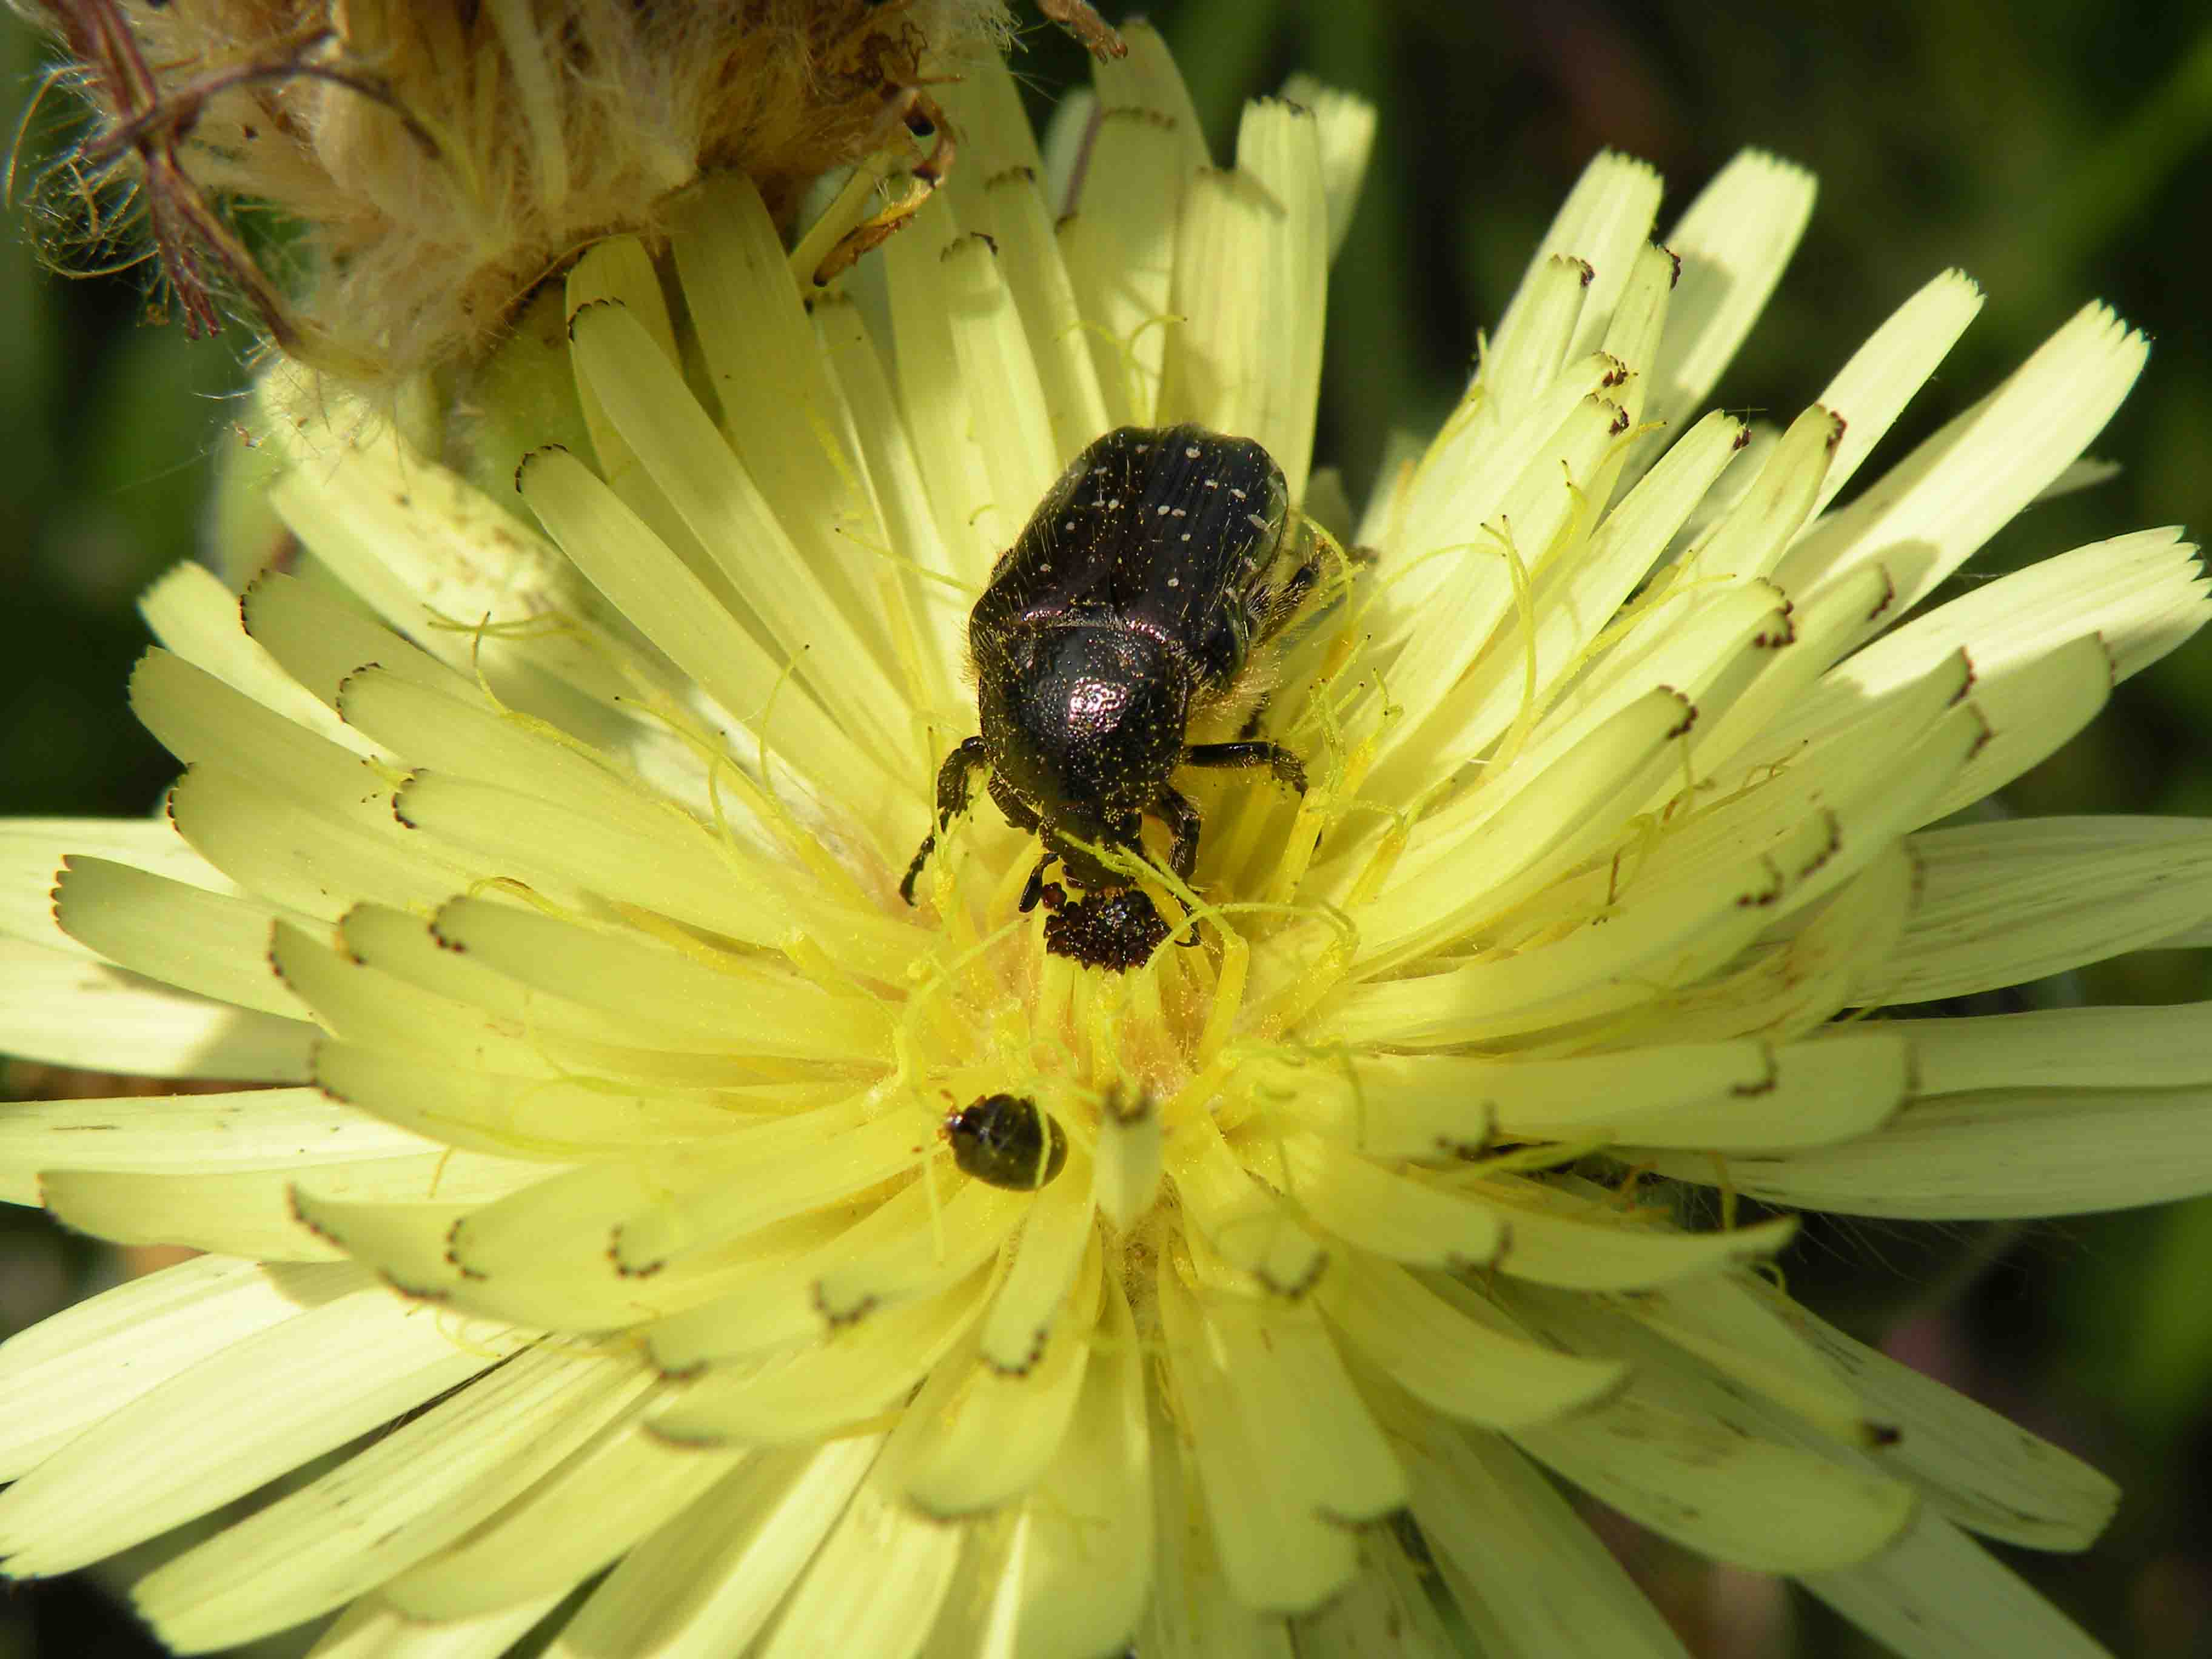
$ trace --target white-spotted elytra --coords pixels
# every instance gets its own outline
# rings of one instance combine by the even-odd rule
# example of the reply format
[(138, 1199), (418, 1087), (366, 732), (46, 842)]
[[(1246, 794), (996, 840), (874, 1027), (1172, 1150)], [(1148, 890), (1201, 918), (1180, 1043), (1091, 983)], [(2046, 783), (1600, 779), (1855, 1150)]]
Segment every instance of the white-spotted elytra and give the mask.
[[(1264, 739), (1187, 744), (1189, 723), (1231, 694), (1257, 649), (1282, 630), (1319, 579), (1318, 544), (1291, 510), (1282, 471), (1260, 443), (1188, 426), (1116, 428), (1091, 444), (1060, 477), (997, 565), (969, 619), (980, 731), (952, 750), (938, 775), (936, 820), (901, 884), (908, 902), (939, 834), (968, 805), (973, 773), (988, 768), (991, 796), (1017, 828), (1036, 832), (1043, 848), (1021, 900), (1025, 912), (1042, 899), (1076, 923), (1048, 929), (1047, 948), (1088, 964), (1126, 970), (1167, 933), (1127, 873), (1098, 857), (1100, 848), (1142, 858), (1140, 818), (1150, 814), (1170, 830), (1169, 869), (1187, 883), (1198, 858), (1200, 812), (1170, 781), (1179, 766), (1269, 768), (1276, 780), (1304, 793), (1305, 771), (1296, 755)], [(1047, 878), (1055, 861), (1088, 896), (1071, 902)], [(1106, 925), (1106, 904), (1129, 926)]]

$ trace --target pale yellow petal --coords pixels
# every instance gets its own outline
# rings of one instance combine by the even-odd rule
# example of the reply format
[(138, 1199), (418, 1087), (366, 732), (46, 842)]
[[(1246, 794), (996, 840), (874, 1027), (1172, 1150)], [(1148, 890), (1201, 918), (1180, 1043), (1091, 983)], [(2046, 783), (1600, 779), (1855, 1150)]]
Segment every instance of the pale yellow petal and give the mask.
[(543, 1167), (504, 1158), (441, 1150), (395, 1158), (373, 1157), (353, 1162), (300, 1163), (242, 1171), (222, 1168), (219, 1150), (206, 1158), (210, 1167), (188, 1173), (74, 1169), (44, 1172), (40, 1184), (43, 1200), (51, 1212), (71, 1227), (123, 1244), (174, 1244), (278, 1261), (331, 1260), (342, 1252), (298, 1219), (294, 1194), (301, 1186), (333, 1198), (364, 1201), (483, 1201), (501, 1195), (542, 1172)]
[(1771, 295), (1809, 219), (1817, 189), (1813, 175), (1785, 161), (1754, 149), (1737, 155), (1711, 179), (1660, 240), (1681, 259), (1681, 274), (1670, 309), (1670, 322), (1647, 408), (1648, 415), (1679, 423), (1705, 401)]
[(917, 1514), (871, 1483), (860, 1487), (753, 1651), (762, 1659), (809, 1659), (823, 1652), (880, 1655), (883, 1659), (908, 1659), (922, 1647), (951, 1589), (966, 1540), (963, 1530)]
[[(850, 421), (791, 277), (784, 244), (757, 188), (740, 170), (709, 175), (675, 210), (670, 250), (694, 331), (719, 403), (721, 428), (768, 513), (787, 535), (805, 581), (820, 586), (822, 599), (851, 631), (822, 637), (822, 647), (866, 647), (872, 665), (887, 670), (893, 660), (889, 632), (872, 599), (883, 532), (847, 439)], [(781, 637), (782, 601), (755, 586), (794, 579), (771, 568), (750, 573), (726, 562), (722, 568), (732, 587)], [(604, 403), (611, 424), (624, 428), (626, 404), (617, 400)], [(647, 474), (657, 473), (651, 444), (639, 444)], [(745, 564), (766, 563), (767, 550), (753, 547)], [(585, 369), (599, 392), (597, 362)], [(670, 499), (684, 513), (684, 495), (672, 489)], [(706, 539), (695, 514), (686, 520)]]
[(1850, 1213), (1936, 1219), (2073, 1214), (2167, 1201), (2202, 1192), (2212, 1179), (2212, 1089), (2200, 1085), (2162, 1090), (2016, 1087), (1942, 1097), (1913, 1103), (1875, 1137), (1793, 1155), (1747, 1155), (1727, 1161), (1723, 1177), (1711, 1161), (1662, 1154), (1656, 1166), (1685, 1179), (1711, 1184), (1723, 1179), (1743, 1194), (1784, 1204)]
[(0, 1190), (9, 1202), (36, 1204), (42, 1175), (69, 1170), (188, 1175), (295, 1169), (321, 1163), (344, 1163), (434, 1152), (439, 1143), (346, 1109), (309, 1089), (265, 1089), (221, 1094), (173, 1094), (22, 1103), (0, 1112)]
[(1410, 1507), (1446, 1585), (1486, 1650), (1533, 1659), (1687, 1659), (1686, 1651), (1648, 1600), (1554, 1486), (1509, 1443), (1493, 1434), (1463, 1432), (1407, 1404), (1391, 1415), (1405, 1440), (1413, 1486)]
[(1316, 1291), (1319, 1304), (1360, 1356), (1426, 1406), (1462, 1422), (1510, 1429), (1583, 1408), (1617, 1387), (1625, 1370), (1618, 1363), (1572, 1357), (1513, 1334), (1502, 1312), (1486, 1323), (1471, 1316), (1474, 1292), (1432, 1279), (1427, 1285), (1405, 1269), (1353, 1252)]
[(1152, 1476), (1146, 1419), (1146, 1361), (1118, 1273), (1105, 1275), (1101, 1339), (1091, 1349), (1081, 1393), (1057, 1454), (1021, 1514), (1017, 1555), (1021, 1595), (1020, 1650), (1043, 1659), (1084, 1659), (1109, 1650), (1133, 1632), (1152, 1586), (1153, 1530)]
[(1813, 511), (1819, 513), (1843, 489), (1905, 406), (1931, 376), (1982, 307), (1983, 294), (1966, 273), (1952, 269), (1935, 277), (1896, 311), (1863, 343), (1817, 400), (1847, 422)]
[(1800, 1577), (1804, 1587), (1904, 1659), (2008, 1659), (2030, 1653), (2052, 1659), (2110, 1659), (2108, 1652), (2047, 1601), (1947, 1521), (1923, 1510), (1898, 1540), (1862, 1564)]
[[(232, 1340), (112, 1413), (0, 1495), (0, 1534), (17, 1574), (65, 1571), (217, 1507), (481, 1373), (518, 1349), (520, 1342), (490, 1328), (457, 1326), (372, 1285), (311, 1304), (290, 1317)], [(130, 1491), (128, 1504), (86, 1504), (84, 1492)], [(346, 1352), (349, 1363), (334, 1370), (328, 1362), (333, 1352)]]
[[(1583, 1488), (1638, 1522), (1706, 1555), (1760, 1571), (1809, 1573), (1859, 1561), (1899, 1535), (1913, 1513), (1911, 1488), (1850, 1461), (1842, 1449), (1788, 1443), (1779, 1435), (1777, 1411), (1743, 1389), (1728, 1389), (1692, 1371), (1643, 1363), (1623, 1395), (1585, 1414), (1515, 1431), (1516, 1443)], [(1553, 1295), (1537, 1301), (1516, 1297), (1515, 1305), (1540, 1310), (1540, 1328), (1575, 1345), (1606, 1349), (1620, 1318)]]
[(624, 1558), (548, 1650), (549, 1659), (642, 1659), (671, 1653), (727, 1653), (744, 1650), (844, 1511), (882, 1445), (880, 1436), (857, 1436), (752, 1459)]
[(2212, 826), (2186, 819), (2112, 817), (2029, 819), (1923, 832), (1907, 842), (1917, 872), (1918, 892), (1908, 928), (1888, 960), (1863, 969), (1856, 1000), (1869, 1003), (1921, 1001), (2018, 984), (2149, 944), (2212, 912)]
[(1061, 250), (1079, 305), (1091, 330), (1090, 344), (1109, 422), (1156, 424), (1166, 351), (1180, 201), (1194, 166), (1186, 147), (1191, 137), (1171, 114), (1117, 103), (1102, 91), (1102, 113), (1091, 144), (1079, 197), (1058, 228)]
[(732, 1376), (711, 1372), (681, 1392), (652, 1419), (654, 1432), (688, 1444), (777, 1446), (822, 1439), (864, 1423), (901, 1401), (949, 1349), (981, 1310), (986, 1276), (979, 1272), (935, 1296), (906, 1302), (859, 1317), (806, 1349), (768, 1359)]
[(310, 1018), (307, 1005), (276, 976), (268, 956), (276, 913), (267, 907), (103, 860), (71, 854), (66, 858), (53, 890), (54, 920), (64, 933), (113, 963), (181, 989), (294, 1020)]
[(1785, 584), (1804, 589), (1870, 559), (1881, 559), (1899, 586), (1901, 605), (1915, 604), (2039, 493), (2095, 437), (2131, 386), (2147, 356), (2148, 344), (2105, 307), (2093, 304), (2078, 313), (1994, 392), (1945, 427), (1845, 507), (1808, 528), (1777, 571)]
[(166, 817), (126, 820), (21, 817), (0, 823), (0, 936), (81, 955), (92, 954), (55, 927), (50, 892), (64, 858), (73, 854), (104, 858), (212, 892), (234, 893), (236, 888), (187, 845)]
[(464, 1538), (397, 1576), (380, 1590), (380, 1598), (413, 1619), (441, 1621), (474, 1617), (516, 1605), (538, 1606), (581, 1583), (665, 1524), (736, 1469), (745, 1453), (676, 1447), (652, 1434), (634, 1416), (614, 1423), (539, 1482)]
[[(1291, 1431), (1304, 1448), (1308, 1432), (1350, 1427), (1317, 1417), (1305, 1418), (1295, 1429), (1244, 1398), (1245, 1378), (1234, 1369), (1235, 1360), (1257, 1342), (1258, 1311), (1221, 1307), (1208, 1316), (1164, 1256), (1159, 1276), (1159, 1309), (1186, 1443), (1185, 1455), (1195, 1467), (1223, 1574), (1237, 1601), (1249, 1609), (1302, 1612), (1321, 1605), (1356, 1569), (1356, 1552), (1346, 1518), (1317, 1509), (1307, 1466), (1281, 1455), (1287, 1442), (1271, 1437), (1271, 1431)], [(1250, 1340), (1232, 1351), (1219, 1341), (1224, 1322), (1235, 1322), (1237, 1334)], [(1331, 1437), (1344, 1451), (1353, 1449), (1340, 1432)]]
[[(1492, 333), (1492, 355), (1511, 353), (1537, 303), (1534, 292), (1553, 258), (1565, 255), (1585, 263), (1592, 273), (1585, 297), (1585, 337), (1570, 349), (1577, 354), (1594, 348), (1617, 297), (1629, 277), (1637, 249), (1648, 241), (1662, 192), (1661, 177), (1648, 164), (1606, 150), (1589, 161), (1538, 246), (1522, 284)], [(1510, 399), (1513, 387), (1500, 380), (1498, 392)]]
[(1051, 1462), (1063, 1441), (1085, 1383), (1100, 1297), (1100, 1267), (1094, 1255), (1064, 1309), (1058, 1337), (1014, 1370), (960, 1352), (938, 1369), (911, 1403), (885, 1462), (906, 1500), (925, 1514), (945, 1520), (982, 1514), (1024, 1496)]
[(135, 1604), (166, 1641), (188, 1650), (242, 1642), (301, 1622), (380, 1585), (396, 1571), (441, 1547), (534, 1483), (613, 1415), (644, 1385), (644, 1373), (622, 1363), (542, 1346), (530, 1350), (403, 1425), (319, 1479), (160, 1567), (133, 1587)]
[(1310, 109), (1316, 117), (1328, 212), (1328, 254), (1332, 261), (1339, 252), (1350, 229), (1374, 145), (1378, 115), (1375, 106), (1358, 95), (1326, 85), (1310, 75), (1297, 73), (1284, 82), (1283, 99)]
[(14, 1480), (95, 1424), (215, 1353), (313, 1308), (368, 1286), (368, 1274), (351, 1264), (277, 1264), (203, 1255), (90, 1297), (0, 1344), (0, 1384), (11, 1405), (0, 1427), (0, 1479)]
[(170, 568), (140, 598), (140, 609), (158, 640), (179, 657), (294, 724), (303, 726), (325, 740), (366, 757), (375, 754), (375, 745), (332, 717), (332, 711), (294, 678), (265, 646), (249, 635), (242, 623), (240, 598), (204, 565), (187, 561)]
[(156, 1077), (300, 1082), (307, 1079), (316, 1028), (308, 1023), (238, 1008), (168, 988), (86, 957), (12, 939), (0, 939), (0, 971), (9, 992), (0, 1001), (0, 1053), (58, 1066)]
[(1753, 1283), (1747, 1287), (1847, 1378), (1875, 1419), (1891, 1428), (1898, 1437), (1881, 1453), (1884, 1466), (1917, 1486), (1930, 1509), (1966, 1528), (2011, 1543), (2046, 1551), (2088, 1548), (2111, 1520), (2121, 1493), (2113, 1481), (2074, 1456), (1954, 1389), (1848, 1336), (1771, 1288)]

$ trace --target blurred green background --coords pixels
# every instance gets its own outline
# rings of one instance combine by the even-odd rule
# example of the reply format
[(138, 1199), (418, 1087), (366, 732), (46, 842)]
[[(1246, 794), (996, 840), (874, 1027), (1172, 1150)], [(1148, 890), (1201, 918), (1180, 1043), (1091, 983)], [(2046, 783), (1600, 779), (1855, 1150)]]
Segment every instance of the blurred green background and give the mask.
[[(1218, 155), (1227, 155), (1240, 101), (1302, 67), (1377, 101), (1382, 125), (1365, 198), (1334, 278), (1320, 459), (1341, 465), (1358, 499), (1392, 432), (1431, 429), (1465, 382), (1477, 330), (1498, 316), (1538, 234), (1589, 155), (1610, 145), (1656, 162), (1677, 207), (1741, 145), (1767, 147), (1819, 173), (1820, 206), (1789, 278), (1720, 392), (1727, 407), (1786, 421), (1893, 307), (1945, 266), (1963, 266), (1988, 292), (1983, 315), (1882, 453), (1892, 457), (1984, 392), (2087, 299), (2105, 298), (2156, 340), (2148, 374), (2093, 451), (2124, 469), (2102, 487), (2030, 510), (1999, 537), (1966, 580), (2128, 529), (2181, 521), (2203, 537), (2212, 514), (2212, 29), (2201, 3), (2118, 6), (2086, 0), (1866, 0), (1846, 9), (1551, 0), (1533, 8), (1425, 0), (1158, 0), (1152, 13), (1176, 49)], [(1785, 1265), (1808, 1301), (2112, 1472), (2128, 1495), (2108, 1536), (2082, 1558), (2007, 1557), (2120, 1655), (2212, 1654), (2212, 1200), (2156, 1211), (1996, 1231), (1855, 1224), (1820, 1230)], [(198, 551), (212, 458), (230, 435), (244, 336), (194, 343), (152, 320), (148, 272), (65, 282), (45, 271), (13, 217), (0, 252), (0, 808), (10, 813), (145, 813), (174, 769), (125, 714), (123, 683), (145, 639), (131, 600), (155, 574)], [(2014, 811), (2211, 812), (2212, 644), (2200, 641), (2126, 685), (2097, 726), (2007, 793)], [(1726, 1659), (1869, 1651), (1808, 1601), (1745, 1574), (1718, 1574), (1625, 1531), (1617, 1540), (1698, 1653)], [(15, 1330), (120, 1271), (105, 1255), (8, 1211), (0, 1234), (0, 1330)], [(0, 1603), (0, 1657), (151, 1652), (95, 1588), (21, 1587)], [(2200, 954), (2165, 953), (2090, 970), (2069, 991), (2093, 1000), (2187, 1000), (2209, 995)], [(1076, 50), (1028, 14), (1022, 69), (1041, 97), (1084, 72)], [(29, 101), (42, 65), (39, 41), (0, 10), (0, 72), (11, 108)], [(36, 131), (16, 162), (20, 179), (41, 160)]]

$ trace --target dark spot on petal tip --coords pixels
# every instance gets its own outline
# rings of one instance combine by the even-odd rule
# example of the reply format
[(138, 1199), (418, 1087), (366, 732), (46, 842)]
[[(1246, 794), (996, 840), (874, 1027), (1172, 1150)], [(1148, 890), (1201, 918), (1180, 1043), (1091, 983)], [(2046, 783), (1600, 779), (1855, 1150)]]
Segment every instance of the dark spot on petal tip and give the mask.
[(1740, 426), (1739, 430), (1731, 445), (1731, 452), (1740, 452), (1747, 447), (1752, 438), (1748, 426)]
[(623, 1230), (618, 1224), (611, 1233), (606, 1255), (620, 1277), (634, 1279), (649, 1278), (659, 1273), (667, 1265), (665, 1259), (641, 1267), (629, 1265), (622, 1256)]
[(666, 1366), (651, 1355), (648, 1350), (648, 1363), (652, 1364), (657, 1376), (664, 1382), (673, 1383), (687, 1383), (704, 1375), (708, 1368), (708, 1361), (702, 1359), (681, 1367)]
[(679, 1429), (672, 1430), (655, 1421), (649, 1420), (643, 1425), (645, 1431), (657, 1440), (674, 1449), (690, 1450), (720, 1450), (730, 1443), (726, 1437), (699, 1432), (688, 1433)]
[(1483, 1259), (1477, 1259), (1453, 1251), (1446, 1252), (1443, 1264), (1445, 1272), (1455, 1275), (1466, 1276), (1486, 1273), (1495, 1268), (1502, 1258), (1502, 1247)]
[(1966, 700), (1978, 681), (1978, 675), (1970, 655), (1962, 647), (1959, 654), (1966, 670), (1966, 679), (1946, 706), (1954, 707)]
[(548, 443), (526, 453), (517, 463), (514, 475), (514, 486), (519, 493), (521, 489), (525, 474), (532, 463), (546, 453), (554, 452), (569, 453), (567, 446), (557, 443)]
[(994, 1373), (1002, 1377), (1018, 1378), (1029, 1375), (1041, 1361), (1048, 1345), (1049, 1328), (1041, 1328), (1036, 1332), (1030, 1350), (1019, 1364), (1012, 1366), (1003, 1365), (987, 1354), (983, 1356), (984, 1362)]
[[(1354, 1516), (1323, 1505), (1316, 1505), (1313, 1512), (1316, 1519), (1326, 1524), (1348, 1531), (1363, 1531), (1372, 1527), (1389, 1523), (1395, 1510), (1363, 1516)], [(1344, 1591), (1338, 1591), (1327, 1597), (1316, 1607), (1309, 1610), (1309, 1615), (1325, 1614), (1343, 1595)]]
[(1255, 1275), (1267, 1290), (1288, 1302), (1295, 1303), (1303, 1301), (1320, 1282), (1327, 1272), (1331, 1258), (1327, 1250), (1317, 1253), (1315, 1263), (1298, 1281), (1285, 1287), (1262, 1273)]
[(343, 1241), (307, 1215), (302, 1208), (300, 1191), (295, 1182), (287, 1188), (287, 1206), (294, 1221), (318, 1237), (342, 1249), (346, 1249)]
[(1870, 1444), (1875, 1447), (1887, 1447), (1898, 1443), (1903, 1437), (1901, 1430), (1894, 1425), (1874, 1423), (1867, 1423), (1863, 1426)]
[(585, 301), (570, 313), (567, 320), (567, 327), (569, 338), (573, 343), (574, 328), (577, 319), (588, 311), (603, 307), (617, 306), (622, 302), (611, 298), (603, 297)]
[(341, 678), (333, 693), (333, 702), (337, 711), (343, 717), (344, 712), (343, 705), (348, 692), (361, 678), (374, 672), (380, 672), (383, 665), (379, 661), (372, 660), (356, 665)]
[(1126, 1094), (1118, 1084), (1109, 1090), (1104, 1104), (1105, 1112), (1119, 1124), (1130, 1125), (1141, 1121), (1151, 1115), (1157, 1101), (1149, 1091), (1140, 1088)]
[(812, 1304), (834, 1332), (847, 1328), (859, 1322), (878, 1305), (878, 1298), (873, 1296), (866, 1297), (848, 1309), (840, 1310), (830, 1307), (820, 1281), (817, 1281), (812, 1291)]
[(1778, 1070), (1771, 1052), (1768, 1056), (1769, 1069), (1764, 1076), (1752, 1082), (1731, 1084), (1728, 1091), (1733, 1097), (1753, 1098), (1774, 1092), (1778, 1087)]
[(1894, 581), (1884, 566), (1882, 569), (1884, 589), (1882, 596), (1867, 615), (1865, 621), (1871, 622), (1877, 620), (1888, 612), (1895, 603), (1897, 593)]
[(397, 1278), (388, 1270), (380, 1270), (378, 1276), (390, 1290), (408, 1299), (427, 1304), (442, 1304), (451, 1302), (451, 1291), (445, 1288), (424, 1288), (406, 1284)]
[(957, 1510), (933, 1509), (920, 1503), (908, 1496), (905, 1503), (906, 1510), (915, 1517), (928, 1523), (942, 1527), (963, 1526), (989, 1513), (988, 1510)]

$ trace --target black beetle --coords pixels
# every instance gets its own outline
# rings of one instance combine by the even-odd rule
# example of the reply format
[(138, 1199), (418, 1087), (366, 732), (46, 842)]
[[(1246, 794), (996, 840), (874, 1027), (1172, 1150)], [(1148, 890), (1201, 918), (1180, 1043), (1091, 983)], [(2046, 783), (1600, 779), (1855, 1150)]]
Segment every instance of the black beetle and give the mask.
[(969, 638), (981, 732), (953, 749), (938, 775), (936, 828), (924, 839), (900, 886), (908, 903), (938, 836), (969, 804), (972, 773), (988, 766), (991, 794), (1012, 824), (1038, 833), (1044, 848), (1020, 902), (1024, 912), (1055, 892), (1045, 881), (1054, 860), (1091, 894), (1115, 893), (1132, 884), (1075, 842), (1140, 854), (1139, 818), (1149, 812), (1170, 830), (1170, 869), (1188, 882), (1198, 855), (1200, 813), (1169, 781), (1178, 766), (1261, 767), (1303, 793), (1304, 769), (1292, 753), (1266, 740), (1186, 744), (1189, 721), (1232, 693), (1255, 652), (1291, 619), (1319, 577), (1317, 541), (1293, 523), (1282, 471), (1261, 445), (1189, 425), (1162, 429), (1122, 427), (1093, 441), (1058, 480), (994, 569), (971, 615)]
[(1060, 1173), (1066, 1158), (1066, 1136), (1058, 1123), (1028, 1097), (994, 1092), (947, 1116), (945, 1127), (957, 1166), (971, 1177), (1000, 1188), (1018, 1191), (1036, 1190), (1049, 1183)]

